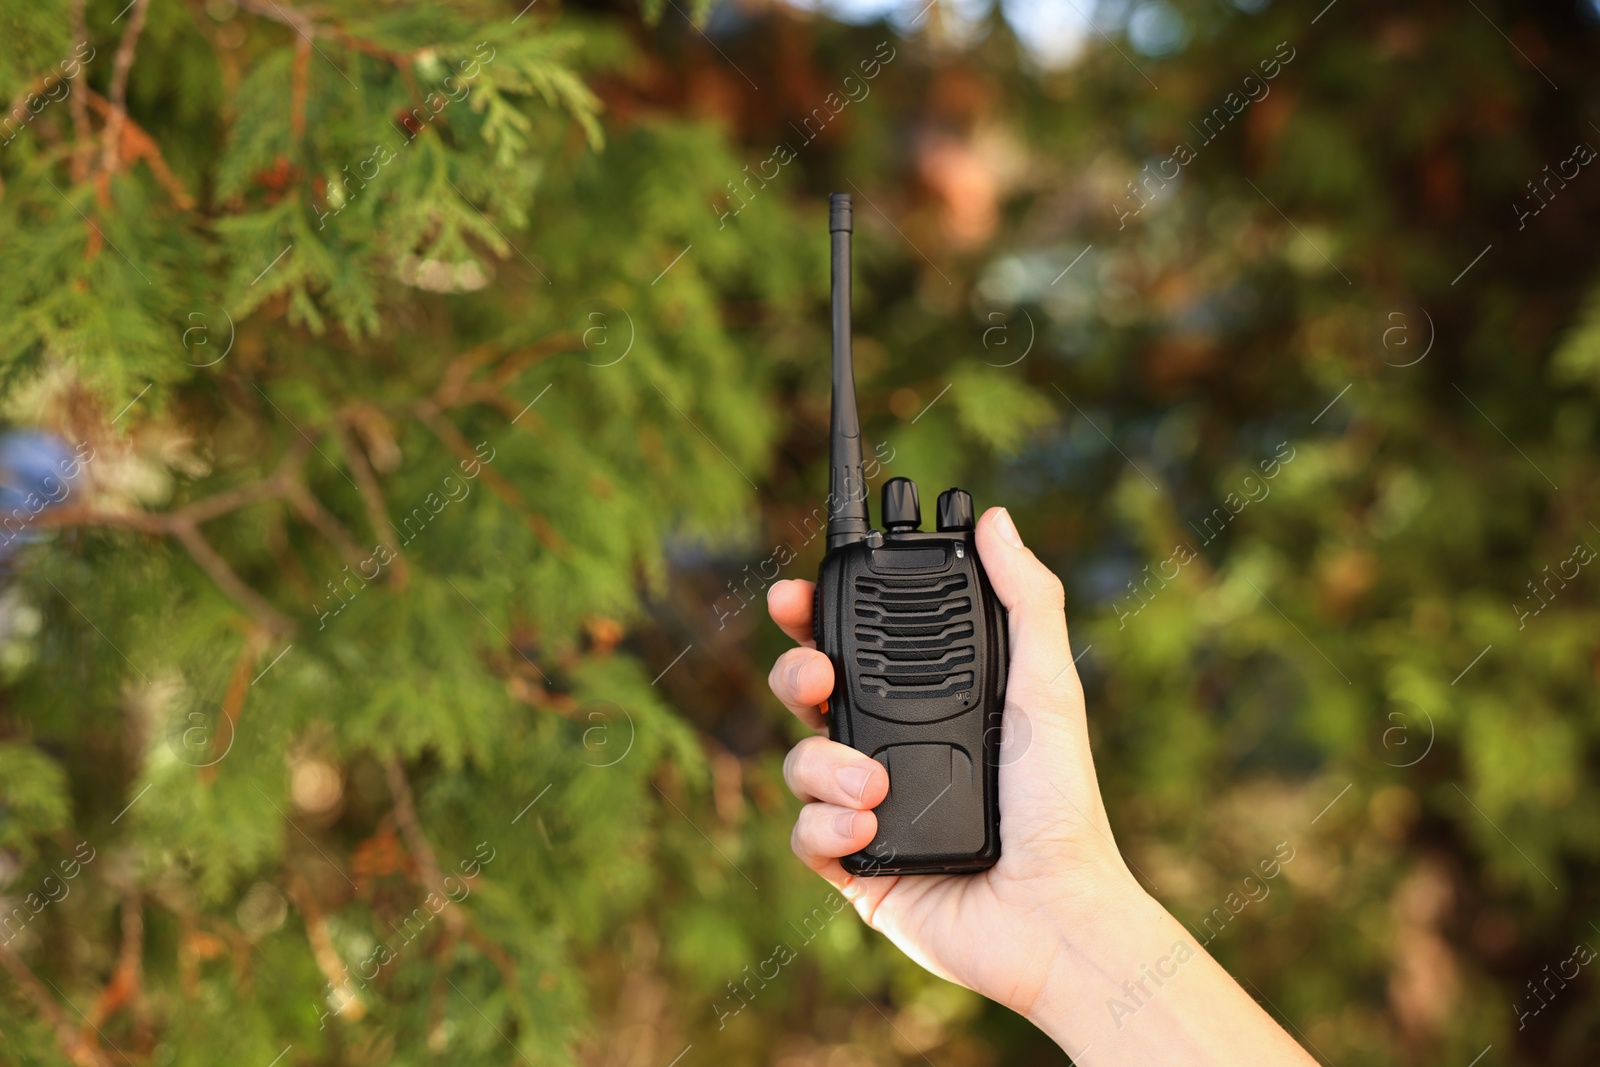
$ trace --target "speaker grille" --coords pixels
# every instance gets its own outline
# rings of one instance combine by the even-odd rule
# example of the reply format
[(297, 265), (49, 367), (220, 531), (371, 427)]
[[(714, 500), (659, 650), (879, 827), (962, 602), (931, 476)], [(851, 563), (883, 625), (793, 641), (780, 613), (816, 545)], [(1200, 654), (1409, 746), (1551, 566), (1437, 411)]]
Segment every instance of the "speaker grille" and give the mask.
[(969, 579), (963, 574), (912, 578), (857, 576), (856, 581), (855, 615), (856, 661), (862, 692), (891, 700), (949, 696), (973, 689), (975, 672), (959, 669), (975, 662), (977, 654)]

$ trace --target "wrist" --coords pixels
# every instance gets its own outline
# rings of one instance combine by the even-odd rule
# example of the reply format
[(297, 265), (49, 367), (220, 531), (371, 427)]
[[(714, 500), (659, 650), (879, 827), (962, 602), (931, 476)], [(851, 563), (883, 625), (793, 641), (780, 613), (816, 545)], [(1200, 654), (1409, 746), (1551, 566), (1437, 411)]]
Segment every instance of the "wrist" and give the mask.
[(1080, 852), (1075, 863), (1064, 863), (1055, 881), (1058, 887), (1053, 894), (1042, 936), (1063, 937), (1069, 940), (1116, 936), (1116, 931), (1146, 907), (1161, 908), (1135, 878), (1114, 845), (1109, 844), (1098, 854), (1087, 858)]
[(1046, 978), (1025, 1015), (1077, 1063), (1106, 1067), (1160, 1063), (1267, 1063), (1311, 1066), (1314, 1062), (1210, 956), (1190, 931), (1132, 881), (1104, 899), (1093, 915), (1061, 930)]
[(1170, 969), (1176, 943), (1193, 944), (1193, 937), (1123, 869), (1102, 874), (1060, 915), (1050, 935), (1058, 939), (1046, 979), (1032, 1005), (1022, 1014), (1070, 1054), (1081, 1051), (1107, 1026), (1120, 1030), (1114, 1009), (1108, 1009), (1108, 994), (1118, 998), (1124, 984), (1159, 980), (1155, 970)]

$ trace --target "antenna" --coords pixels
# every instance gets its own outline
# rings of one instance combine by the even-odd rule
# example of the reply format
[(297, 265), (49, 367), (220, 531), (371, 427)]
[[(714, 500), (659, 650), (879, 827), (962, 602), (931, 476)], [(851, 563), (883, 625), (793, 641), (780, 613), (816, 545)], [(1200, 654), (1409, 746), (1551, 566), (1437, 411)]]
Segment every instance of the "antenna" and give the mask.
[(826, 542), (828, 550), (865, 539), (870, 528), (853, 370), (851, 334), (851, 276), (852, 202), (849, 194), (837, 193), (830, 195), (829, 227), (831, 242), (832, 306), (832, 409), (830, 447), (829, 519)]

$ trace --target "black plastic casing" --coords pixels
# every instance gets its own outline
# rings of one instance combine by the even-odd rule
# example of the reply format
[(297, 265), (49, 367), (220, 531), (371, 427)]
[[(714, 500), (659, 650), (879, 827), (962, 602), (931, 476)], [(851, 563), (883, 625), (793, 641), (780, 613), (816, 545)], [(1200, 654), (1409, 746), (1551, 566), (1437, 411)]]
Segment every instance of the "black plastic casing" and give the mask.
[(819, 649), (829, 656), (836, 676), (827, 716), (831, 738), (877, 759), (889, 771), (889, 794), (876, 809), (878, 830), (870, 846), (841, 860), (845, 871), (857, 876), (978, 872), (993, 866), (1000, 856), (998, 785), (1001, 718), (1008, 661), (1006, 614), (992, 590), (977, 555), (972, 531), (929, 532), (911, 531), (870, 532), (865, 539), (830, 549), (821, 564), (814, 608), (814, 632)]

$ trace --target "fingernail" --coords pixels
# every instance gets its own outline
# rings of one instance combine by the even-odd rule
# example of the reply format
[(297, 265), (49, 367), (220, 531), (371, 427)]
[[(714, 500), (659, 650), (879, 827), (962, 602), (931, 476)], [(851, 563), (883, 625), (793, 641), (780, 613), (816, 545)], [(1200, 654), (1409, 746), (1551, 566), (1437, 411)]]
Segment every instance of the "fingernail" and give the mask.
[(791, 693), (797, 691), (799, 687), (801, 675), (804, 667), (804, 661), (792, 665), (787, 672), (787, 679)]
[(849, 840), (856, 836), (853, 830), (853, 826), (859, 813), (854, 812), (836, 815), (836, 833), (842, 838)]
[(836, 776), (841, 786), (849, 796), (858, 801), (862, 799), (867, 784), (870, 779), (870, 771), (866, 769), (857, 767), (847, 767), (839, 770)]
[(994, 523), (997, 534), (1007, 543), (1015, 548), (1022, 549), (1024, 545), (1007, 509), (999, 508)]

